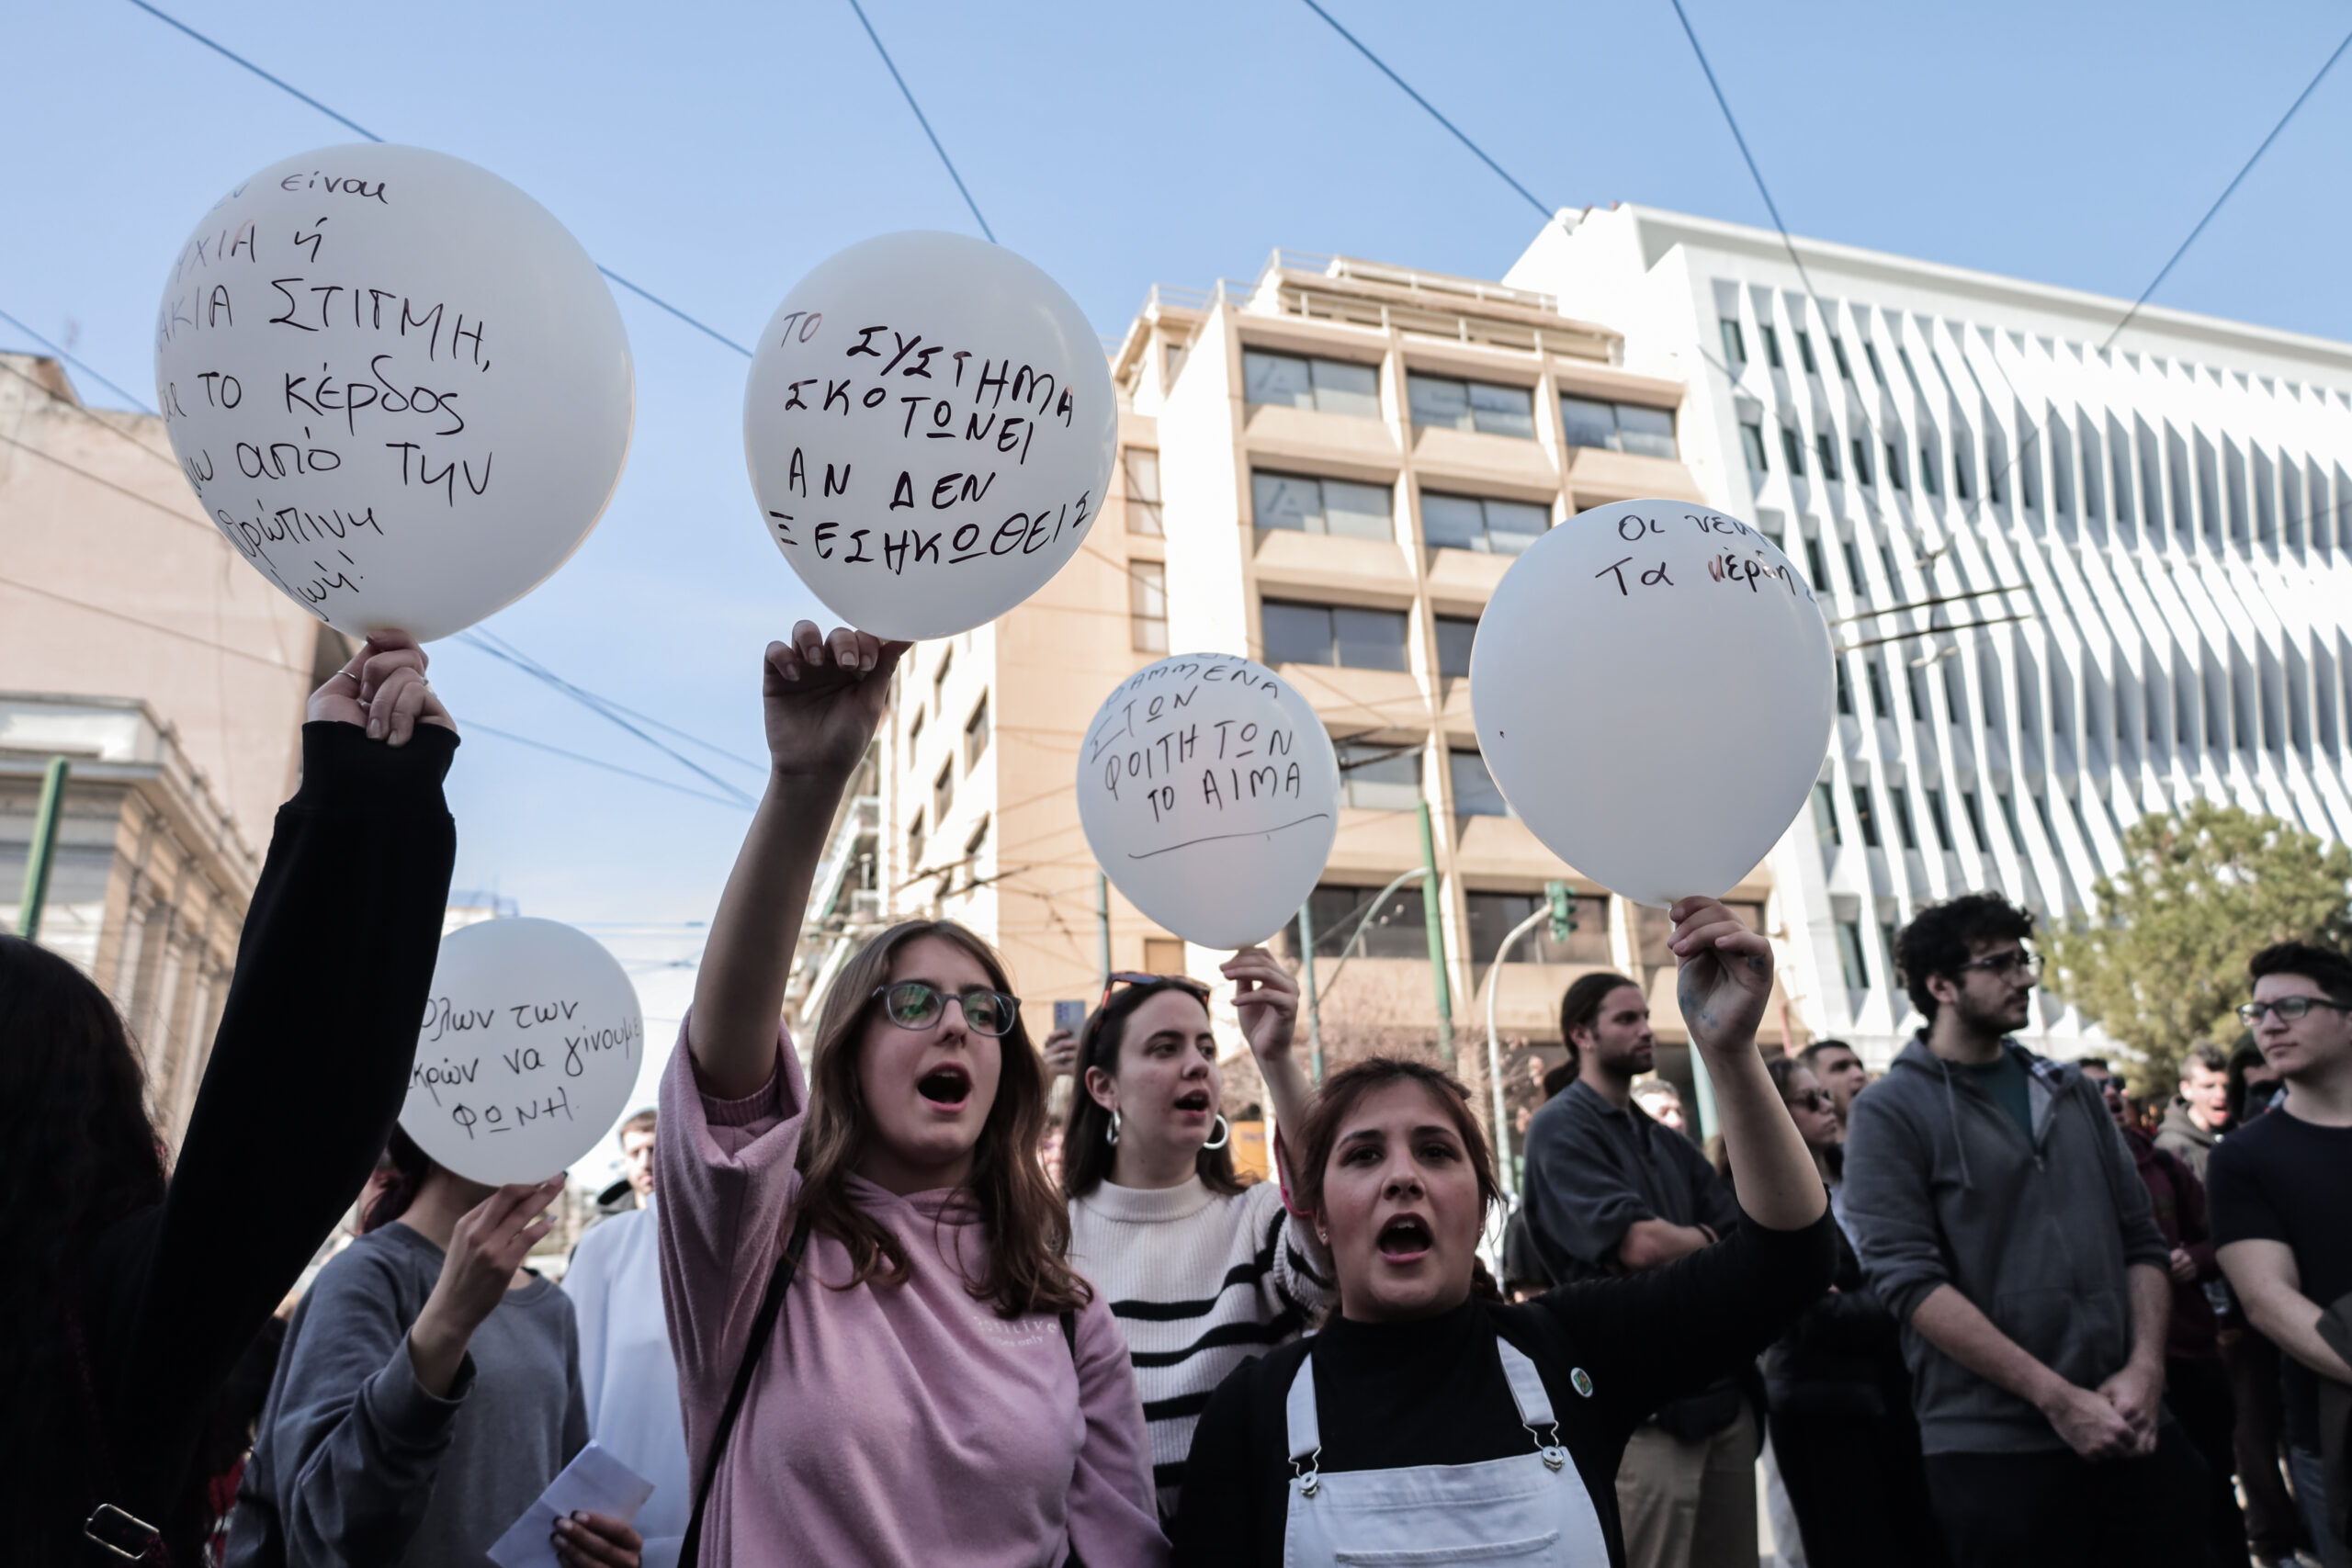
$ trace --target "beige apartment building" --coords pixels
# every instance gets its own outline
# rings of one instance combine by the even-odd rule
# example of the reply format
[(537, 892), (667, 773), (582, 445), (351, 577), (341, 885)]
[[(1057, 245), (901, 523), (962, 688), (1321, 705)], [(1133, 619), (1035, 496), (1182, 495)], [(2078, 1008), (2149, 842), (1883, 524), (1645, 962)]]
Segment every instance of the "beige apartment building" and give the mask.
[[(1242, 652), (1272, 667), (1314, 703), (1340, 752), (1345, 787), (1335, 850), (1308, 907), (1326, 1064), (1379, 1050), (1437, 1051), (1437, 997), (1423, 911), (1421, 807), (1427, 805), (1460, 1070), (1484, 1082), (1487, 987), (1511, 1057), (1504, 1075), (1523, 1103), (1556, 1050), (1559, 996), (1577, 974), (1613, 965), (1649, 988), (1668, 1074), (1689, 1077), (1663, 913), (1625, 905), (1549, 853), (1507, 807), (1477, 753), (1466, 671), (1476, 618), (1514, 557), (1545, 528), (1593, 504), (1643, 496), (1701, 497), (1676, 444), (1684, 385), (1627, 371), (1618, 334), (1577, 319), (1543, 293), (1344, 258), (1277, 252), (1256, 280), (1198, 292), (1156, 287), (1113, 355), (1123, 446), (1109, 503), (1080, 552), (1040, 593), (988, 626), (915, 649), (901, 668), (898, 703), (837, 828), (794, 981), (793, 1003), (808, 1021), (854, 942), (892, 919), (936, 914), (962, 919), (1001, 946), (1041, 1038), (1052, 1000), (1094, 1000), (1106, 967), (1215, 976), (1223, 954), (1186, 946), (1101, 885), (1075, 811), (1075, 759), (1092, 714), (1120, 679), (1169, 651)], [(1577, 931), (1559, 944), (1540, 926), (1496, 964), (1502, 936), (1539, 907), (1551, 878), (1576, 889)], [(1760, 865), (1731, 896), (1748, 920), (1779, 931), (1770, 872)], [(1608, 680), (1609, 671), (1530, 670), (1531, 681)], [(1767, 1018), (1768, 1042), (1796, 1027), (1784, 997)], [(1295, 921), (1274, 943), (1295, 964), (1303, 957)]]
[(67, 757), (71, 771), (40, 940), (83, 968), (115, 998), (145, 1059), (154, 1116), (175, 1146), (200, 1079), (277, 807), (296, 785), (306, 693), (347, 657), (346, 644), (251, 571), (201, 513), (155, 416), (85, 408), (56, 359), (0, 353), (0, 930), (18, 931), (27, 857), (44, 773), (51, 757)]

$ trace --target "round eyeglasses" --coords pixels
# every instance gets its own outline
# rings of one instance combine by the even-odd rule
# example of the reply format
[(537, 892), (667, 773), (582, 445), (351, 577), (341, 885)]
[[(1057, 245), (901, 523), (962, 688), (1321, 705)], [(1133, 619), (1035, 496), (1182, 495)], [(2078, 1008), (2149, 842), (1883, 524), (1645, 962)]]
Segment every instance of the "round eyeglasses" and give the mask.
[(998, 1038), (1009, 1033), (1018, 1021), (1019, 998), (989, 988), (974, 987), (952, 994), (922, 980), (907, 980), (877, 987), (871, 997), (882, 998), (885, 1014), (893, 1024), (908, 1030), (928, 1029), (940, 1021), (950, 998), (958, 1003), (967, 1025), (977, 1033)]

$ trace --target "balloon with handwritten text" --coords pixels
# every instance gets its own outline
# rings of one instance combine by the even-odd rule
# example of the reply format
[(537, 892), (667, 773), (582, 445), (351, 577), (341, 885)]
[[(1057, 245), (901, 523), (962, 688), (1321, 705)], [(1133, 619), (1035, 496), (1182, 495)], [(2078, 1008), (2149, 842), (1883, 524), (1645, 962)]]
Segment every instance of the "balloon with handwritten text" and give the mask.
[(1475, 721), (1487, 768), (1511, 807), (1545, 846), (1578, 871), (1637, 904), (1662, 908), (1686, 896), (1721, 896), (1743, 880), (1770, 850), (1804, 805), (1821, 770), (1834, 716), (1829, 631), (1811, 587), (1773, 542), (1740, 520), (1690, 502), (1639, 499), (1585, 511), (1548, 532), (1510, 567), (1479, 621), (1469, 670)]
[(768, 535), (815, 595), (842, 620), (888, 638), (939, 637), (980, 626), (1030, 597), (1072, 557), (1101, 511), (1114, 462), (1118, 416), (1103, 350), (1082, 311), (1049, 276), (1011, 250), (958, 234), (911, 231), (864, 240), (818, 265), (784, 299), (760, 342), (745, 391), (744, 436), (752, 482)]
[(645, 1042), (641, 1009), (628, 976), (605, 947), (577, 929), (544, 919), (509, 918), (468, 924), (443, 939), (399, 1124), (432, 1158), (467, 1179), (492, 1185), (545, 1179), (592, 1151), (621, 1115), (638, 1076)]
[(1312, 891), (1329, 857), (1337, 829), (1340, 780), (1334, 748), (1313, 708), (1297, 690), (1252, 660), (1204, 652), (1163, 659), (1122, 682), (1098, 711), (1082, 743), (1076, 783), (1080, 822), (1092, 853), (1110, 879), (1137, 909), (1170, 931), (1209, 949), (1238, 949), (1265, 940), (1294, 917)]
[(363, 144), (324, 148), (277, 163), (238, 186), (198, 223), (174, 263), (156, 317), (156, 393), (174, 450), (207, 515), (254, 569), (322, 620), (353, 637), (396, 626), (425, 640), (455, 634), (521, 597), (557, 570), (593, 529), (617, 484), (629, 444), (635, 402), (631, 355), (617, 309), (593, 261), (554, 216), (516, 187), (472, 164), (417, 147)]

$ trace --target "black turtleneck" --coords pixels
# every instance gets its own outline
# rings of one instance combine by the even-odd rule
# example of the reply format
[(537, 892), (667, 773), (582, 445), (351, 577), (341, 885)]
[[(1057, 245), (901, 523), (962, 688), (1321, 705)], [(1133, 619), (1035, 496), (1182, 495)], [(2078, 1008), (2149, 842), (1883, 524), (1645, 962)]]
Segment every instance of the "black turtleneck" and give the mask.
[(1529, 1356), (1542, 1373), (1559, 1427), (1601, 1522), (1613, 1568), (1625, 1562), (1613, 1484), (1625, 1441), (1663, 1400), (1700, 1389), (1751, 1361), (1828, 1282), (1832, 1261), (1831, 1220), (1826, 1216), (1804, 1232), (1770, 1232), (1745, 1219), (1726, 1240), (1648, 1273), (1575, 1283), (1516, 1307), (1472, 1300), (1436, 1318), (1389, 1325), (1335, 1319), (1320, 1333), (1242, 1365), (1221, 1383), (1195, 1431), (1173, 1536), (1177, 1564), (1281, 1565), (1290, 1477), (1283, 1404), (1301, 1359), (1313, 1353), (1325, 1472), (1481, 1462), (1532, 1451), (1535, 1444), (1520, 1423), (1493, 1342), (1498, 1334)]

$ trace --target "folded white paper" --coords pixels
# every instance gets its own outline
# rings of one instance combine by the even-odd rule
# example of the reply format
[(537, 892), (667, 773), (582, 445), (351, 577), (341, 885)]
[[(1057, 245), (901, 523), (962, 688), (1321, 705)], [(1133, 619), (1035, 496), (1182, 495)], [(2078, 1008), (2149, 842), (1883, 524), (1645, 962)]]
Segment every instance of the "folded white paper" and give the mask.
[(526, 1511), (490, 1549), (489, 1557), (502, 1568), (560, 1568), (553, 1545), (553, 1528), (558, 1518), (577, 1512), (591, 1512), (630, 1523), (656, 1487), (593, 1440), (572, 1460)]

